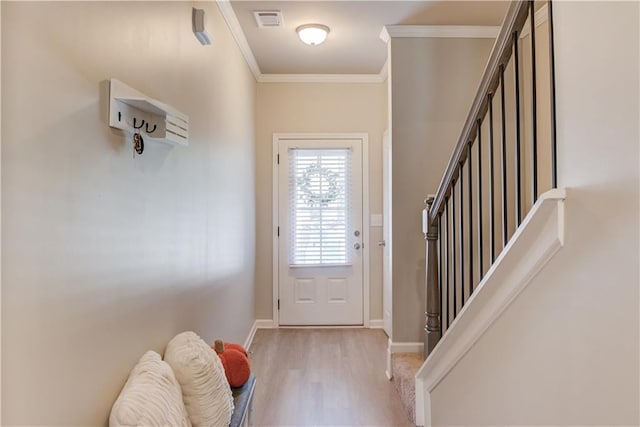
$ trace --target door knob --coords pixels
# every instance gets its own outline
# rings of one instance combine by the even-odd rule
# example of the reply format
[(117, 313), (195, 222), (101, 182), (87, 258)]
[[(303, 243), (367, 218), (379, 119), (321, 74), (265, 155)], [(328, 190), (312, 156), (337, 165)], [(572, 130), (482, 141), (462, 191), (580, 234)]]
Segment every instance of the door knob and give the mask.
[(359, 243), (355, 243), (354, 245), (354, 249), (358, 250), (360, 249), (360, 245)]
[(386, 242), (383, 240), (378, 242), (378, 246), (383, 247), (387, 246), (386, 245)]

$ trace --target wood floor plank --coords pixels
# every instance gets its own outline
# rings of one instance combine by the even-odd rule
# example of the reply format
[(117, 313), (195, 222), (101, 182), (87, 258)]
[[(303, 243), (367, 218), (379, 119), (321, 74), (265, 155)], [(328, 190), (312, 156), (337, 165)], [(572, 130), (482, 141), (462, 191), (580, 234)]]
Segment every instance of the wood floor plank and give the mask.
[(262, 329), (257, 331), (250, 349), (252, 371), (257, 375), (257, 383), (253, 406), (252, 422), (255, 427), (278, 426), (390, 426), (405, 427), (412, 426), (403, 409), (399, 396), (384, 374), (387, 336), (380, 330), (354, 329)]

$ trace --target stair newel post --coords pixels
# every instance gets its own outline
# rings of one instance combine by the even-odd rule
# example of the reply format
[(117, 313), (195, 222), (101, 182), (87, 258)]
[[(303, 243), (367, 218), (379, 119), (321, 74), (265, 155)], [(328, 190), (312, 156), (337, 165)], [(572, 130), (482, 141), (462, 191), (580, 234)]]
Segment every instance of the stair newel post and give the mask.
[[(431, 352), (435, 347), (441, 337), (440, 298), (439, 276), (438, 267), (439, 263), (438, 244), (438, 229), (439, 215), (433, 223), (427, 214), (427, 228), (425, 235), (426, 243), (426, 304), (424, 336), (424, 358), (426, 359)], [(428, 214), (434, 201), (434, 197), (429, 196), (425, 201), (426, 209)]]

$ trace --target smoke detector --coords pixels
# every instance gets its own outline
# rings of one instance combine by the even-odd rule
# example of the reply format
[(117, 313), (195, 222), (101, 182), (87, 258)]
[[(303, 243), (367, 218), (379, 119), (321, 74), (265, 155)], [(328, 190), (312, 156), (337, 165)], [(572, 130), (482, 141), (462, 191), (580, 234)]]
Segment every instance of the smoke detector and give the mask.
[(253, 12), (256, 23), (259, 28), (271, 28), (282, 27), (283, 25), (282, 15), (280, 11), (255, 11)]

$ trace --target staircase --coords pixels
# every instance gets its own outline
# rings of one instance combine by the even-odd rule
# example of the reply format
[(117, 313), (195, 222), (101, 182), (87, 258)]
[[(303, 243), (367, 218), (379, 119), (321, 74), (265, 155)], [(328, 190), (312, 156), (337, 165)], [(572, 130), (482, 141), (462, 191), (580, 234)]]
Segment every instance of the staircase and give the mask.
[(489, 327), (513, 301), (541, 268), (563, 245), (563, 202), (566, 194), (557, 186), (552, 6), (550, 1), (541, 3), (530, 0), (515, 0), (509, 7), (461, 133), (435, 196), (427, 198), (423, 226), (426, 242), (426, 307), (424, 329), (425, 363), (417, 359), (417, 355), (397, 354), (392, 360), (394, 381), (412, 420), (419, 425), (431, 425), (430, 393)]
[(399, 394), (408, 417), (414, 425), (416, 424), (415, 413), (415, 376), (424, 361), (421, 353), (394, 353), (391, 357), (391, 365), (393, 374), (392, 381)]

